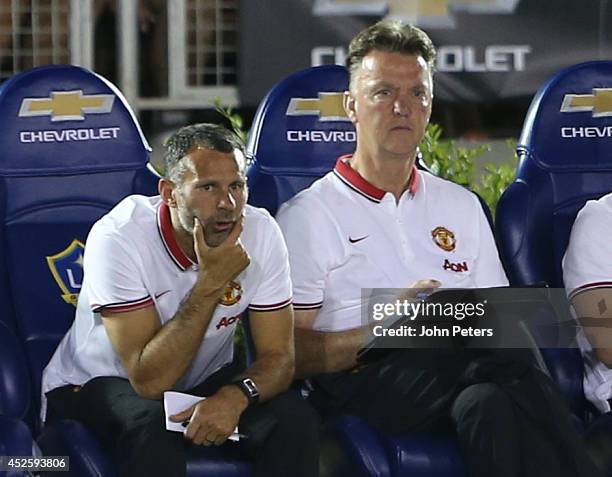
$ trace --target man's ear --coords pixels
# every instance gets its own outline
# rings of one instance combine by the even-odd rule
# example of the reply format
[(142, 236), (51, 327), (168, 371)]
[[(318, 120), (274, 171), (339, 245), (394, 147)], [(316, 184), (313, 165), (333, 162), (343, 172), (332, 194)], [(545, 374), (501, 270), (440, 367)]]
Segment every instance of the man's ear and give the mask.
[(170, 180), (165, 178), (160, 178), (158, 185), (158, 190), (161, 198), (164, 203), (170, 207), (176, 207), (176, 200), (175, 196), (176, 192), (176, 186), (174, 182)]
[(350, 91), (351, 90), (344, 91), (343, 100), (343, 104), (346, 114), (353, 124), (356, 124), (357, 121), (355, 107), (355, 100)]

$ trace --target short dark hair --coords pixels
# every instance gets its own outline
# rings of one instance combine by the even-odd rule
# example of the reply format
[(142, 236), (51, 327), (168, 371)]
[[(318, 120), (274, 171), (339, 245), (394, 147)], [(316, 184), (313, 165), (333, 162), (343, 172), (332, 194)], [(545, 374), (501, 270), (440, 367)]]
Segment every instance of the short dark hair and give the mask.
[(415, 26), (398, 21), (382, 20), (359, 32), (350, 42), (346, 61), (346, 65), (349, 70), (352, 81), (361, 64), (363, 58), (372, 51), (376, 50), (411, 55), (420, 55), (427, 62), (430, 71), (433, 75), (436, 54), (436, 50), (429, 36), (422, 30)]
[(165, 177), (174, 181), (179, 181), (185, 168), (181, 166), (181, 159), (186, 155), (194, 148), (199, 147), (224, 153), (232, 153), (236, 149), (244, 154), (244, 146), (237, 135), (220, 125), (208, 123), (200, 123), (183, 127), (174, 133), (164, 142), (165, 152), (164, 157)]

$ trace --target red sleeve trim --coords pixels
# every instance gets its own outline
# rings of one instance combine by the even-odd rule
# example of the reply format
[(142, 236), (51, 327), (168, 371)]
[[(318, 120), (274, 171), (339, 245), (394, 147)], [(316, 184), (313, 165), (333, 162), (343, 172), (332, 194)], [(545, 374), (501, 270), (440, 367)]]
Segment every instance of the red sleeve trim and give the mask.
[(581, 293), (595, 289), (604, 288), (612, 288), (612, 281), (606, 281), (602, 282), (595, 282), (586, 284), (576, 288), (569, 293), (568, 297), (570, 300)]
[(104, 305), (96, 304), (92, 304), (91, 308), (93, 312), (99, 312), (104, 309), (104, 310), (108, 310), (114, 313), (120, 313), (138, 310), (141, 309), (146, 308), (153, 305), (153, 299), (149, 296), (143, 298), (129, 302), (115, 303)]
[(318, 309), (322, 307), (323, 302), (321, 301), (322, 302), (312, 303), (294, 303), (294, 309), (297, 310), (309, 310)]
[(292, 298), (291, 298), (279, 303), (267, 305), (261, 305), (253, 304), (249, 305), (248, 309), (254, 311), (273, 311), (281, 309), (291, 304)]

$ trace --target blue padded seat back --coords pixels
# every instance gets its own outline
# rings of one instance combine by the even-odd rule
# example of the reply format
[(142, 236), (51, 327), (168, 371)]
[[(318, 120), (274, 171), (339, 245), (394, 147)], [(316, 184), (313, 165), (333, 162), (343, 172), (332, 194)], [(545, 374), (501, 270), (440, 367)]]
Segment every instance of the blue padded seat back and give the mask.
[(559, 72), (540, 88), (530, 106), (517, 149), (520, 159), (516, 180), (503, 195), (498, 206), (498, 228), (503, 244), (501, 252), (509, 267), (511, 281), (519, 286), (545, 281), (551, 286), (562, 287), (561, 260), (566, 249), (572, 224), (577, 213), (589, 199), (598, 198), (612, 190), (612, 80), (612, 61), (602, 61), (579, 64)]
[[(502, 195), (497, 208), (496, 224), (501, 254), (512, 285), (519, 286), (545, 282), (552, 287), (563, 287), (561, 262), (567, 246), (572, 225), (578, 212), (589, 199), (598, 198), (612, 190), (612, 61), (598, 61), (575, 65), (556, 74), (541, 87), (534, 98), (528, 112), (517, 149), (520, 159), (516, 179)], [(585, 404), (582, 383), (583, 373), (580, 352), (576, 349), (544, 349), (543, 353), (553, 376), (569, 398), (571, 407), (577, 415), (584, 416)]]
[(256, 113), (247, 143), (247, 154), (252, 162), (248, 171), (250, 194), (249, 202), (253, 205), (266, 208), (274, 215), (281, 204), (331, 170), (339, 156), (354, 152), (356, 134), (342, 107), (342, 94), (348, 87), (348, 72), (344, 67), (333, 65), (308, 68), (290, 75), (274, 86), (261, 103)]
[(3, 285), (0, 295), (0, 303), (10, 309), (13, 316), (4, 321), (12, 321), (24, 345), (34, 383), (34, 394), (38, 396), (41, 374), (57, 345), (74, 318), (76, 299), (83, 279), (82, 254), (87, 235), (93, 223), (124, 197), (133, 193), (156, 194), (158, 177), (148, 169), (150, 149), (131, 110), (116, 87), (96, 74), (78, 67), (53, 65), (34, 69), (15, 76), (3, 84), (0, 90), (0, 169), (1, 265)]
[(0, 322), (0, 416), (4, 416), (21, 420), (28, 417), (31, 394), (31, 390), (28, 371), (22, 347), (14, 333), (6, 324)]
[(0, 131), (0, 142), (3, 146), (0, 162), (0, 174), (4, 176), (39, 176), (54, 173), (65, 175), (123, 169), (134, 170), (146, 165), (150, 149), (132, 112), (119, 90), (104, 78), (85, 69), (73, 66), (53, 65), (36, 68), (16, 75), (0, 86), (0, 116), (3, 126)]

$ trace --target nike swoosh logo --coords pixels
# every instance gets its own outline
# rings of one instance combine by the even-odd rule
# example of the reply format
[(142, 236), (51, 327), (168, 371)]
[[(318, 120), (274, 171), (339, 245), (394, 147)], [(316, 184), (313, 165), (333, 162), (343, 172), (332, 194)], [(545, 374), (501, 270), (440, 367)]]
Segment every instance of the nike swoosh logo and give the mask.
[(369, 235), (365, 235), (367, 236), (357, 237), (359, 238), (353, 238), (349, 236), (349, 242), (353, 244), (357, 243), (369, 237)]
[(155, 299), (157, 299), (166, 294), (170, 292), (172, 290), (166, 290), (166, 291), (156, 294), (155, 295)]

